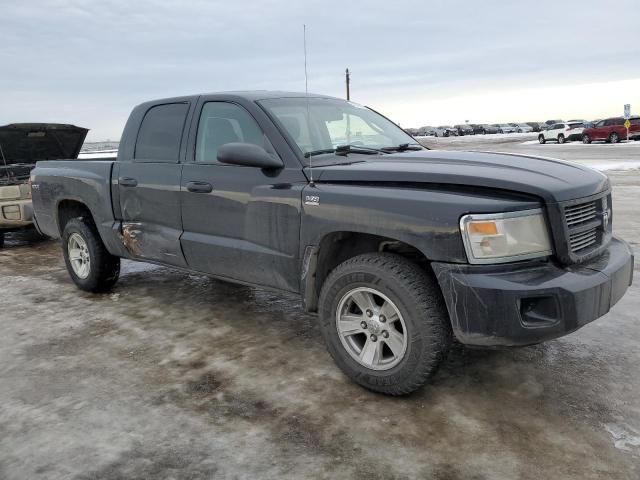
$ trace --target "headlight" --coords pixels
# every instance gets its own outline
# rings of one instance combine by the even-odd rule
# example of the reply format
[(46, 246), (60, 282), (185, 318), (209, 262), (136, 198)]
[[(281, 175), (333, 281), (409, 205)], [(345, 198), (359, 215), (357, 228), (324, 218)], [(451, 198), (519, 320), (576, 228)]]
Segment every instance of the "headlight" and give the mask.
[(467, 255), (470, 263), (477, 264), (503, 263), (546, 256), (552, 253), (551, 243), (544, 216), (541, 209), (495, 214), (471, 214), (463, 216), (460, 221), (460, 227)]

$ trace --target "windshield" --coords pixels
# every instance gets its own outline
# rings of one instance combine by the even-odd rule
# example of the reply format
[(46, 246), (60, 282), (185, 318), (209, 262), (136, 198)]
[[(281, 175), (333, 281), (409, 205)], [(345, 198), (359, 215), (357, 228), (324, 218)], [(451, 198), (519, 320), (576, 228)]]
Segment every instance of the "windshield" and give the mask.
[(291, 97), (263, 100), (259, 102), (275, 119), (296, 143), (304, 155), (313, 152), (326, 153), (338, 147), (348, 145), (373, 149), (393, 148), (404, 144), (417, 145), (414, 139), (395, 124), (368, 108), (349, 102), (337, 99), (313, 97)]

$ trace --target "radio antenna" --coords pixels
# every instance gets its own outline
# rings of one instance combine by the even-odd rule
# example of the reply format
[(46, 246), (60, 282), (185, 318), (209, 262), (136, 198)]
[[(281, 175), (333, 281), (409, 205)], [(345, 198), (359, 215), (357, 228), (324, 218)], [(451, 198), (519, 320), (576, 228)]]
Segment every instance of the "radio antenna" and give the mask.
[(10, 180), (10, 176), (6, 158), (3, 151), (2, 146), (0, 143), (0, 157), (2, 157), (3, 163), (5, 168), (5, 172), (7, 179), (8, 183)]
[[(307, 130), (310, 136), (311, 129), (310, 122), (309, 96), (308, 91), (308, 83), (307, 60), (307, 55), (306, 32), (306, 24), (303, 24), (303, 38), (304, 60), (305, 87), (306, 106), (306, 110)], [(309, 163), (310, 186), (315, 186), (313, 178), (312, 155), (308, 155)]]

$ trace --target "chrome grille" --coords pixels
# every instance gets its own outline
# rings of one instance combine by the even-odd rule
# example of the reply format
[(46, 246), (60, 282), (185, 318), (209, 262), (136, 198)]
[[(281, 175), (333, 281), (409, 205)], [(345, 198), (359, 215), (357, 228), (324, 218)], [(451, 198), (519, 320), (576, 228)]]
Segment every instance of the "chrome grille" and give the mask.
[(597, 214), (596, 201), (588, 202), (587, 203), (570, 206), (565, 207), (565, 215), (566, 223), (569, 228), (587, 222), (596, 218)]
[(570, 234), (570, 246), (572, 251), (576, 253), (589, 247), (597, 243), (598, 236), (597, 227), (592, 228), (583, 232)]

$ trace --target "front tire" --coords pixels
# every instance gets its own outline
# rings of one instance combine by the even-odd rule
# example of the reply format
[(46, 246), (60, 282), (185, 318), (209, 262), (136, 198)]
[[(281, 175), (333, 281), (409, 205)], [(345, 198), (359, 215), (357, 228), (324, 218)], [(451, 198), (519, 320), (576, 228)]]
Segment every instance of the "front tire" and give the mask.
[(589, 135), (585, 134), (584, 134), (582, 138), (583, 145), (584, 144), (590, 144), (592, 141), (591, 137)]
[(546, 139), (545, 139), (544, 135), (539, 135), (538, 139), (540, 144), (544, 144), (546, 143)]
[(369, 390), (392, 395), (408, 394), (424, 385), (435, 372), (447, 354), (452, 336), (447, 310), (436, 282), (416, 264), (398, 255), (387, 253), (372, 253), (357, 256), (342, 263), (332, 271), (324, 283), (319, 300), (320, 328), (330, 354), (340, 369), (355, 382)]
[(96, 293), (110, 290), (118, 280), (120, 269), (120, 259), (110, 254), (105, 247), (92, 220), (82, 217), (71, 219), (65, 226), (62, 239), (63, 252), (66, 266), (72, 280), (82, 290)]

